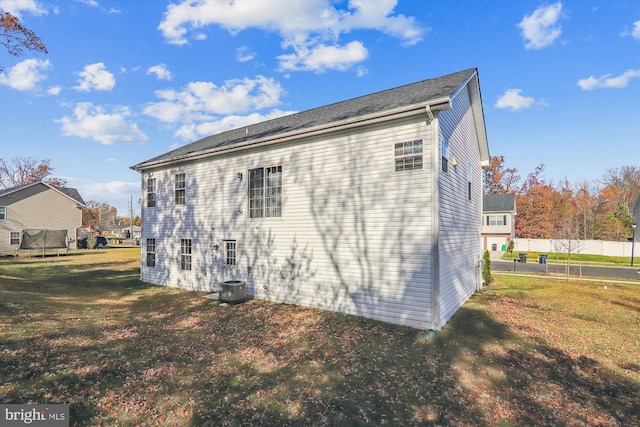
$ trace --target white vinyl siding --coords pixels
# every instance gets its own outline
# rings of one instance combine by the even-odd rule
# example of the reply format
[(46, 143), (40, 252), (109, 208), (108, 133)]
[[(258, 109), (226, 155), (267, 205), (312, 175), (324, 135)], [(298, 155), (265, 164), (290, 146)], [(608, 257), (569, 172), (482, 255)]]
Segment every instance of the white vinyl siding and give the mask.
[(453, 155), (459, 165), (472, 164), (471, 169), (467, 167), (453, 167), (450, 160), (447, 172), (441, 171), (439, 178), (439, 246), (440, 326), (447, 322), (455, 312), (476, 290), (479, 283), (479, 273), (478, 264), (481, 254), (481, 239), (480, 234), (482, 217), (481, 206), (482, 195), (478, 187), (471, 194), (471, 201), (468, 196), (469, 182), (481, 182), (480, 156), (468, 91), (465, 87), (453, 100), (453, 109), (440, 112), (439, 121), (442, 138), (448, 142), (449, 156)]
[[(249, 294), (259, 298), (338, 311), (420, 328), (431, 326), (431, 215), (424, 207), (431, 205), (433, 176), (428, 167), (401, 174), (395, 172), (393, 146), (400, 141), (430, 140), (430, 125), (419, 115), (387, 123), (306, 139), (295, 143), (255, 149), (245, 152), (182, 164), (179, 168), (156, 168), (153, 172), (157, 182), (157, 209), (143, 209), (142, 236), (156, 236), (159, 260), (154, 269), (142, 267), (142, 279), (148, 282), (197, 290), (212, 290), (223, 280), (246, 280)], [(282, 219), (252, 218), (251, 210), (266, 209), (249, 203), (251, 171), (271, 167), (278, 164), (282, 190), (273, 192), (275, 200), (281, 200)], [(180, 251), (173, 236), (200, 235), (199, 240), (193, 240), (192, 270), (188, 276), (180, 271), (180, 263), (161, 256), (162, 252)], [(173, 210), (173, 178), (178, 171), (190, 177), (185, 207), (171, 215), (165, 213)], [(225, 240), (243, 241), (237, 248), (235, 267), (226, 265)], [(432, 146), (423, 144), (423, 163), (431, 164)]]

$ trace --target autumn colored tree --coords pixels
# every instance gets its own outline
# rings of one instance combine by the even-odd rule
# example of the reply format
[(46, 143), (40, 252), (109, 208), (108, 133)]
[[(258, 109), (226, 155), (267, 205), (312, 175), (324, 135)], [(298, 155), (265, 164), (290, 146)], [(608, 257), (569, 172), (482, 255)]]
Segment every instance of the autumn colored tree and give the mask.
[(596, 217), (596, 213), (599, 203), (597, 196), (596, 198), (597, 189), (587, 181), (584, 181), (577, 186), (574, 197), (575, 213), (578, 221), (579, 235), (583, 240), (592, 239), (594, 238), (593, 227)]
[(11, 159), (11, 164), (0, 157), (0, 188), (8, 188), (27, 184), (32, 182), (43, 181), (55, 187), (62, 187), (66, 184), (66, 180), (52, 176), (54, 169), (51, 165), (51, 159), (36, 160), (31, 158), (18, 157)]
[(505, 168), (504, 163), (504, 156), (491, 156), (490, 161), (490, 165), (484, 168), (484, 194), (499, 194), (510, 193), (515, 190), (520, 178), (517, 174), (517, 168)]
[(97, 202), (92, 200), (85, 203), (86, 207), (83, 210), (83, 226), (90, 226), (99, 231), (102, 231), (114, 228), (116, 226), (117, 216), (117, 208), (116, 208), (106, 203)]
[[(0, 44), (6, 48), (9, 54), (16, 57), (21, 55), (24, 49), (40, 52), (48, 53), (47, 49), (39, 37), (31, 30), (21, 24), (19, 18), (11, 13), (0, 10)], [(2, 68), (0, 65), (0, 72), (2, 72)]]

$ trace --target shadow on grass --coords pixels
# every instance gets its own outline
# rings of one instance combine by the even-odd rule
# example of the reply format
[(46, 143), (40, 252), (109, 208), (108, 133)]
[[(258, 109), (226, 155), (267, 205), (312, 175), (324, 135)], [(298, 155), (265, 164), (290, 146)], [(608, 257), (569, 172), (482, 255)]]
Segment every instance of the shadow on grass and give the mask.
[[(72, 301), (60, 299), (60, 286), (45, 286), (38, 291), (40, 300), (26, 316), (27, 303), (14, 302), (15, 313), (0, 310), (0, 327), (10, 333), (0, 336), (0, 400), (4, 403), (70, 403), (72, 425), (126, 424), (181, 425), (447, 425), (632, 424), (640, 410), (638, 384), (620, 377), (587, 357), (572, 358), (562, 350), (548, 346), (543, 337), (522, 339), (482, 310), (469, 305), (462, 308), (432, 342), (425, 341), (419, 331), (351, 316), (259, 301), (224, 308), (191, 292), (149, 286), (121, 276), (131, 271), (107, 270), (107, 281), (90, 283), (89, 271), (74, 277)], [(24, 315), (22, 327), (12, 321), (16, 314)], [(99, 303), (105, 296), (122, 302)], [(500, 298), (486, 293), (483, 298)]]

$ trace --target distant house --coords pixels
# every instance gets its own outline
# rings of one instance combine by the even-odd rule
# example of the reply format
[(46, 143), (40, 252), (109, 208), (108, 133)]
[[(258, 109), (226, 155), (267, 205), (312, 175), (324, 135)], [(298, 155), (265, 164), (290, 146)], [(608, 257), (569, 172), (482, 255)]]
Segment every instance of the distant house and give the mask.
[(515, 236), (515, 216), (517, 215), (515, 194), (510, 193), (508, 194), (485, 194), (483, 197), (483, 213), (482, 232), (483, 250), (498, 251), (505, 251), (509, 243)]
[(489, 155), (477, 69), (470, 69), (213, 135), (131, 167), (142, 174), (142, 280), (155, 284), (198, 290), (215, 290), (223, 280), (245, 281), (248, 293), (256, 298), (337, 311), (417, 328), (439, 330), (480, 286), (482, 195), (482, 165), (488, 165)]
[(20, 186), (0, 190), (0, 253), (9, 253), (14, 252), (19, 248), (22, 231), (29, 229), (67, 230), (70, 247), (75, 247), (78, 229), (82, 226), (82, 208), (86, 205), (76, 189), (70, 188), (57, 188), (43, 182), (39, 181)]

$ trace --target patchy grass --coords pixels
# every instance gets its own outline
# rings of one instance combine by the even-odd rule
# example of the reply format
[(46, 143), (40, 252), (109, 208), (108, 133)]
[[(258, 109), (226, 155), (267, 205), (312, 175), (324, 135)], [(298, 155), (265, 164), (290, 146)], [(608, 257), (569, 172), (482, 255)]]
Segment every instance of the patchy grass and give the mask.
[(637, 286), (553, 282), (534, 278), (500, 276), (462, 308), (432, 342), (424, 339), (424, 332), (340, 314), (254, 300), (234, 307), (222, 307), (196, 293), (148, 285), (138, 282), (139, 248), (74, 253), (66, 258), (0, 259), (0, 403), (70, 403), (72, 425), (539, 425), (634, 425), (640, 412), (640, 299)]

